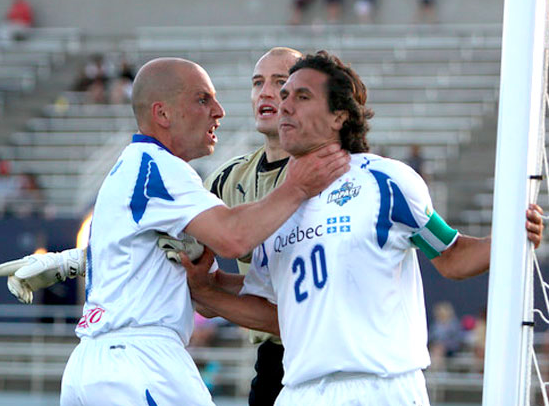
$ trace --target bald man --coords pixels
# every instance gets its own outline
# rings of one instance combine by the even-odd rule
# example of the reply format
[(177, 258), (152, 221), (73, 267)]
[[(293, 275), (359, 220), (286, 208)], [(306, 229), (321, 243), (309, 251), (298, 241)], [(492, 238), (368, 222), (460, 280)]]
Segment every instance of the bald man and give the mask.
[[(269, 236), (307, 199), (316, 195), (348, 169), (349, 157), (334, 144), (288, 163), (286, 179), (277, 189), (260, 201), (230, 208), (203, 187), (200, 178), (187, 162), (213, 152), (217, 140), (214, 132), (224, 114), (209, 76), (199, 65), (182, 59), (160, 58), (145, 64), (136, 75), (132, 104), (139, 131), (122, 153), (98, 192), (87, 252), (86, 301), (76, 332), (81, 341), (71, 355), (63, 375), (61, 397), (61, 406), (86, 405), (214, 405), (186, 348), (193, 328), (193, 311), (185, 270), (169, 262), (156, 244), (158, 231), (180, 239), (184, 232), (195, 237), (221, 256), (232, 258), (242, 256)], [(261, 330), (274, 322), (266, 313), (263, 322), (246, 326)]]
[[(233, 158), (214, 171), (204, 182), (204, 186), (230, 206), (258, 200), (265, 196), (285, 179), (289, 154), (281, 148), (278, 130), (278, 112), (280, 101), (280, 90), (288, 78), (289, 70), (302, 55), (299, 51), (285, 47), (275, 47), (266, 52), (256, 63), (251, 78), (251, 98), (256, 130), (263, 135), (264, 141), (262, 146), (253, 152)], [(259, 344), (255, 366), (256, 375), (252, 381), (248, 400), (250, 406), (272, 406), (282, 387), (283, 369), (282, 363), (283, 351), (280, 338), (263, 332), (250, 331), (251, 342)], [(217, 271), (216, 278), (219, 288), (237, 293), (241, 290), (243, 279)], [(238, 259), (238, 267), (241, 274), (247, 273), (252, 253)]]

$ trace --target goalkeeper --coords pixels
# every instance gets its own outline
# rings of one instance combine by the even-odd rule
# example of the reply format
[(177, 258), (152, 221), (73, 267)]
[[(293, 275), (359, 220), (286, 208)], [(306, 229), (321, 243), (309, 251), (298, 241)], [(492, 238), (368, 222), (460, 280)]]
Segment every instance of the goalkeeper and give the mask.
[[(147, 63), (138, 72), (133, 86), (132, 105), (139, 129), (101, 186), (95, 206), (86, 261), (86, 300), (83, 315), (75, 331), (82, 340), (72, 353), (63, 375), (60, 406), (88, 404), (117, 405), (123, 404), (214, 405), (186, 348), (192, 330), (193, 311), (185, 271), (165, 259), (162, 251), (156, 246), (157, 232), (163, 232), (180, 239), (183, 231), (203, 242), (220, 255), (231, 258), (245, 254), (276, 230), (304, 200), (316, 195), (348, 169), (349, 156), (336, 145), (331, 144), (289, 162), (285, 182), (261, 201), (231, 208), (201, 186), (199, 177), (186, 162), (212, 153), (217, 140), (214, 132), (225, 113), (215, 97), (215, 90), (206, 72), (197, 64), (177, 58), (160, 58)], [(47, 285), (52, 277), (59, 280), (81, 273), (82, 252), (73, 251), (56, 255), (50, 254), (41, 261), (36, 257), (29, 258), (30, 268), (15, 272), (26, 279), (19, 284), (32, 289)], [(274, 324), (273, 320), (266, 316), (263, 322), (246, 327), (264, 329)], [(41, 265), (53, 266), (40, 276), (28, 278)]]

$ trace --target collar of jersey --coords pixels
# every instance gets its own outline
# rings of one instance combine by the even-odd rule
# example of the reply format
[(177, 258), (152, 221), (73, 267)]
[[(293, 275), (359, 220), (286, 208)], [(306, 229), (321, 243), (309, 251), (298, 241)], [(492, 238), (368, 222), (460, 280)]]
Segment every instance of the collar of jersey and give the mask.
[(173, 155), (170, 150), (159, 141), (156, 139), (150, 136), (142, 134), (134, 134), (132, 137), (132, 143), (150, 143), (158, 145), (161, 148)]

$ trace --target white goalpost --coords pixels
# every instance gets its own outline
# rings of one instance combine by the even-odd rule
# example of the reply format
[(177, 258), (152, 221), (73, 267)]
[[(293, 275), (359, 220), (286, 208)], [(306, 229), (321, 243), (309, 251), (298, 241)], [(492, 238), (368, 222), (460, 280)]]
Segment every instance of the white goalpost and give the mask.
[(526, 238), (525, 213), (529, 203), (534, 201), (539, 190), (545, 146), (544, 135), (545, 109), (547, 86), (546, 79), (547, 41), (547, 0), (505, 0), (504, 12), (500, 90), (492, 236), (491, 264), (489, 280), (487, 328), (483, 397), (483, 406), (530, 406), (530, 378), (532, 374), (534, 313), (533, 306), (533, 250)]

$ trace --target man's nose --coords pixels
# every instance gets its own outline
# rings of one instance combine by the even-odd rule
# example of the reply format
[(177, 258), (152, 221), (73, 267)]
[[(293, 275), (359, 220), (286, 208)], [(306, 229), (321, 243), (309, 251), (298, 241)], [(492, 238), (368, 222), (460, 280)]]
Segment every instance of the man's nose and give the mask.
[(283, 115), (287, 115), (291, 114), (292, 110), (292, 105), (290, 99), (289, 101), (289, 97), (285, 98), (287, 99), (281, 100), (281, 102), (279, 104), (279, 113)]
[(225, 116), (225, 111), (220, 102), (216, 100), (216, 105), (213, 111), (213, 117), (216, 118), (221, 118)]
[(272, 85), (270, 83), (266, 82), (262, 87), (259, 96), (261, 98), (274, 98), (275, 96), (275, 92)]

